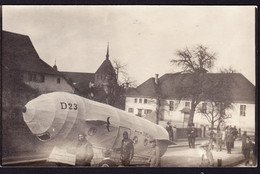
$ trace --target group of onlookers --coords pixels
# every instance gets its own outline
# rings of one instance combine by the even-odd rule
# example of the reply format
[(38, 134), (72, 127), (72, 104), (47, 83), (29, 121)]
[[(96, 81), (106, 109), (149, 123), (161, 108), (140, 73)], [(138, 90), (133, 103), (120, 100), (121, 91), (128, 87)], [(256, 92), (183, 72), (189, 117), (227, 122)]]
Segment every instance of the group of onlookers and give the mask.
[[(231, 149), (233, 149), (235, 140), (237, 139), (240, 131), (237, 130), (236, 126), (232, 127), (231, 126), (227, 126), (224, 130), (217, 129), (217, 130), (216, 134), (213, 130), (210, 131), (209, 136), (209, 141), (206, 143), (201, 145), (201, 146), (204, 150), (204, 152), (202, 156), (201, 166), (214, 166), (214, 160), (211, 151), (214, 147), (215, 144), (216, 146), (216, 150), (217, 152), (222, 151), (222, 147), (226, 147), (228, 155), (229, 154), (231, 154)], [(241, 137), (242, 145), (242, 152), (245, 157), (245, 165), (256, 165), (256, 160), (255, 143), (252, 142), (247, 134), (246, 130)]]

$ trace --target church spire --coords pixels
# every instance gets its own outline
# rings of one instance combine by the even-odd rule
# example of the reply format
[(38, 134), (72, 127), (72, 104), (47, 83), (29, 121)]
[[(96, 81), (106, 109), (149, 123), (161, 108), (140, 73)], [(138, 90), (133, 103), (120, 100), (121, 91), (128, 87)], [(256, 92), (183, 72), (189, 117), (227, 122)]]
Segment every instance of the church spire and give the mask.
[(106, 60), (109, 60), (109, 41), (107, 47)]

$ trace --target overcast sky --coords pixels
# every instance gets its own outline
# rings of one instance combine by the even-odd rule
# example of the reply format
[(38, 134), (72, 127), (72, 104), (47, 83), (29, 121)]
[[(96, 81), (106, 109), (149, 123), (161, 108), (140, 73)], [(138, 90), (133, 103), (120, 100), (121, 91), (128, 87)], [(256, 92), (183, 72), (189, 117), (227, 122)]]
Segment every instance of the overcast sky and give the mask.
[(180, 69), (170, 65), (170, 59), (176, 58), (175, 54), (176, 50), (187, 47), (191, 48), (197, 44), (201, 44), (208, 47), (210, 51), (217, 53), (217, 60), (213, 72), (218, 72), (220, 68), (227, 68), (231, 66), (255, 84), (255, 7), (251, 6), (198, 6), (194, 7), (190, 6), (3, 6), (3, 30), (28, 35), (41, 59), (53, 67), (56, 58), (56, 60), (59, 71), (84, 72), (94, 73), (105, 59), (106, 52), (108, 41), (110, 46), (110, 60), (115, 58), (128, 65), (127, 69), (130, 76), (140, 84), (157, 73), (161, 76), (166, 73), (178, 72)]

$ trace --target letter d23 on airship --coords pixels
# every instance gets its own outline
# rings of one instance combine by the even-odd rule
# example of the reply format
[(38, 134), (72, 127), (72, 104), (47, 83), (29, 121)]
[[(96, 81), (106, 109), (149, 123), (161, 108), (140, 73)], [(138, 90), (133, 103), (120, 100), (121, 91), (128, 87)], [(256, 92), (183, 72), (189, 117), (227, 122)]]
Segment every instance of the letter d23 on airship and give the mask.
[[(162, 127), (147, 120), (105, 104), (100, 103), (81, 97), (77, 95), (64, 92), (54, 92), (52, 93), (44, 94), (28, 102), (24, 111), (23, 116), (24, 120), (33, 135), (34, 134), (39, 139), (41, 147), (40, 149), (41, 153), (45, 153), (49, 161), (53, 162), (66, 163), (71, 165), (75, 164), (73, 157), (78, 140), (78, 134), (82, 132), (87, 136), (87, 140), (92, 143), (94, 151), (94, 157), (91, 163), (94, 165), (98, 164), (103, 158), (102, 151), (105, 149), (116, 149), (120, 148), (123, 137), (123, 132), (127, 131), (130, 139), (133, 141), (134, 147), (134, 156), (131, 165), (144, 163), (149, 158), (152, 147), (148, 140), (156, 139), (162, 156), (167, 149), (169, 140), (167, 131)], [(120, 165), (120, 154), (115, 151), (111, 155), (111, 159)], [(67, 163), (65, 158), (69, 158)]]

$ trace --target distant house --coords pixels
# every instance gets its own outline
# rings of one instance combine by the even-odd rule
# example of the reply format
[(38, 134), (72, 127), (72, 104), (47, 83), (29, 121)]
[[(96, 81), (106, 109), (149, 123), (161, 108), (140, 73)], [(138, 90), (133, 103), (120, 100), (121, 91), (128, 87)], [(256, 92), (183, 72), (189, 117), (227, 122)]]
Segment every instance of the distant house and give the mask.
[(41, 93), (45, 93), (57, 91), (61, 91), (73, 93), (75, 92), (75, 87), (70, 83), (68, 81), (62, 74), (50, 66), (41, 59), (37, 53), (29, 37), (25, 35), (18, 34), (4, 31), (2, 33), (2, 44), (3, 42), (2, 51), (2, 57), (3, 55), (2, 65), (6, 70), (16, 72), (20, 79), (27, 85), (34, 89), (36, 89)]
[[(129, 90), (126, 95), (126, 105), (125, 110), (134, 114), (142, 117), (156, 110), (157, 105), (156, 100), (158, 95), (157, 90), (160, 90), (160, 95), (163, 101), (162, 108), (162, 116), (164, 121), (172, 121), (178, 128), (187, 127), (191, 105), (191, 101), (188, 99), (180, 101), (176, 96), (178, 91), (177, 88), (180, 87), (180, 83), (181, 81), (188, 84), (188, 78), (190, 78), (187, 74), (177, 73), (173, 74), (169, 73), (164, 75), (161, 77), (150, 78), (136, 88)], [(239, 73), (233, 73), (232, 76), (232, 82), (233, 109), (226, 111), (230, 114), (231, 118), (227, 119), (226, 122), (227, 125), (236, 125), (237, 128), (241, 128), (243, 130), (250, 130), (254, 131), (255, 127), (255, 86), (249, 81), (243, 75)], [(205, 117), (200, 112), (195, 112), (194, 121), (196, 127), (202, 127), (209, 126), (209, 123)], [(215, 80), (219, 80), (222, 74), (214, 73), (208, 73), (209, 78)], [(207, 109), (207, 105), (208, 101), (203, 101), (198, 105)]]

